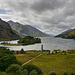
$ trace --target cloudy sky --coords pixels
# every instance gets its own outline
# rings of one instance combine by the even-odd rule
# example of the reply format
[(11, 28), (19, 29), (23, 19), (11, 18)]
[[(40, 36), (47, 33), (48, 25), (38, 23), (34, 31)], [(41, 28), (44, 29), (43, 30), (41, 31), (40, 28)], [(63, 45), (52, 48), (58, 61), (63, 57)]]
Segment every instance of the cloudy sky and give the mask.
[(49, 34), (53, 34), (55, 35), (59, 34), (64, 31), (68, 29), (73, 28), (75, 27), (75, 0), (0, 0), (0, 18), (1, 18), (6, 21), (12, 20), (16, 22), (16, 21), (22, 23), (20, 24), (25, 24), (23, 25), (27, 24), (31, 25), (39, 29), (44, 32)]

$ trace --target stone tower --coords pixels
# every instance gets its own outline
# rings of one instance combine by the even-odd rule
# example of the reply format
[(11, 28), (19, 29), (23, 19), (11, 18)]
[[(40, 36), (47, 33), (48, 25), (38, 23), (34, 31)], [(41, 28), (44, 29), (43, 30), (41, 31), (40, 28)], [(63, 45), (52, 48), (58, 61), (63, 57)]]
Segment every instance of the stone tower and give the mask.
[(43, 53), (43, 45), (41, 45), (41, 53)]

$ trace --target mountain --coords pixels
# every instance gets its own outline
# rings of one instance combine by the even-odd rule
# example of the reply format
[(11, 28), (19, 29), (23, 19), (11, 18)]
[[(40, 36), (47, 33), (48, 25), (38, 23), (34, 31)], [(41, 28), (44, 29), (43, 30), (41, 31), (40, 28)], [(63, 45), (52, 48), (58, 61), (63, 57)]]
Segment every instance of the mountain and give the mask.
[(69, 39), (75, 39), (75, 29), (72, 29), (68, 30), (56, 36), (57, 37), (59, 37)]
[(1, 19), (0, 20), (0, 40), (8, 40), (19, 39), (20, 37), (14, 32), (9, 24)]
[(31, 36), (38, 37), (49, 36), (47, 35), (36, 28), (31, 26), (32, 25), (23, 25), (17, 22), (9, 21), (8, 22), (12, 28), (12, 29), (16, 31), (20, 34), (24, 36)]

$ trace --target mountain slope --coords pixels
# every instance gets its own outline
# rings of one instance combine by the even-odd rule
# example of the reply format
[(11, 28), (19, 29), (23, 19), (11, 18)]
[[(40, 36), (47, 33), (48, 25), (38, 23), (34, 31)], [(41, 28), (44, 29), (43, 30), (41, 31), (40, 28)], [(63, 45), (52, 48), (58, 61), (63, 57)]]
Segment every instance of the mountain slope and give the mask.
[(27, 36), (31, 36), (38, 37), (47, 36), (47, 35), (36, 28), (29, 25), (23, 25), (17, 22), (9, 21), (8, 22), (12, 28), (14, 30), (23, 35)]
[(19, 39), (20, 38), (12, 29), (9, 24), (1, 19), (0, 20), (0, 40), (8, 40)]
[(75, 39), (75, 29), (71, 29), (69, 30), (64, 32), (59, 35), (55, 36), (58, 37), (70, 39)]

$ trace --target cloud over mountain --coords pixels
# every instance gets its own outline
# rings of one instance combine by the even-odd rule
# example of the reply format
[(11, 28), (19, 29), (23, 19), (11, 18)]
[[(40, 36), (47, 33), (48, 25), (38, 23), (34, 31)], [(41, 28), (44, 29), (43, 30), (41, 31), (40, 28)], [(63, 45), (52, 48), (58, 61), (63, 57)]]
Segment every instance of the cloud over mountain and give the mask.
[(5, 13), (2, 14), (1, 12), (0, 16), (1, 18), (8, 21), (9, 20), (17, 21), (23, 24), (29, 24), (35, 27), (36, 27), (44, 32), (52, 34), (58, 34), (62, 32), (64, 30), (69, 29), (75, 27), (75, 7), (74, 9), (75, 5), (75, 0), (1, 0), (0, 3), (0, 10), (4, 10)]

